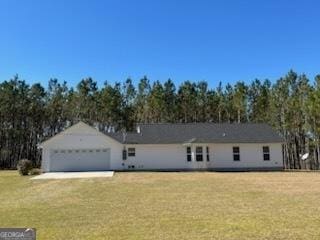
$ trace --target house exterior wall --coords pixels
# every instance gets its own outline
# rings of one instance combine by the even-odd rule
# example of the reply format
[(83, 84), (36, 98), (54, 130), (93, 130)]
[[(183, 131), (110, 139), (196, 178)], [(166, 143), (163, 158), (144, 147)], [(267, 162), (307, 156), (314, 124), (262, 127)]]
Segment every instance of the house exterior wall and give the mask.
[[(50, 154), (53, 150), (78, 149), (110, 149), (110, 170), (203, 170), (207, 169), (214, 170), (247, 170), (254, 169), (260, 170), (283, 169), (282, 150), (282, 143), (252, 143), (230, 144), (217, 144), (212, 143), (206, 144), (198, 144), (194, 143), (190, 144), (192, 156), (192, 162), (187, 161), (186, 145), (180, 144), (122, 144), (108, 136), (85, 124), (79, 123), (41, 144), (42, 150), (42, 169), (46, 172), (50, 171)], [(128, 156), (126, 161), (122, 159), (122, 151), (131, 147), (135, 148), (135, 157)], [(203, 146), (203, 162), (196, 162), (196, 155), (195, 151), (197, 146)], [(270, 161), (263, 161), (263, 146), (269, 146), (270, 150)], [(233, 147), (236, 146), (240, 148), (240, 161), (233, 161)], [(206, 160), (206, 147), (209, 147), (209, 156), (210, 162)]]
[(49, 161), (50, 155), (49, 157), (50, 151), (51, 150), (47, 147), (43, 148), (42, 149), (42, 154), (41, 169), (45, 172), (49, 171)]
[[(281, 169), (283, 168), (282, 151), (282, 147), (281, 143), (265, 143), (253, 144), (213, 144), (209, 145), (211, 153), (212, 159), (213, 168), (219, 170), (226, 170), (235, 168), (244, 169), (256, 169), (260, 168), (265, 169), (273, 169), (271, 168)], [(270, 152), (270, 161), (263, 161), (263, 146), (269, 146)], [(240, 148), (240, 161), (233, 161), (233, 147), (236, 146)]]
[(136, 157), (128, 157), (125, 163), (125, 167), (134, 165), (136, 170), (144, 170), (153, 169), (158, 170), (165, 169), (183, 169), (206, 168), (208, 163), (204, 162), (187, 162), (186, 147), (181, 144), (145, 144), (137, 145), (128, 145), (125, 147), (130, 148), (132, 147), (135, 148)]
[[(215, 170), (252, 169), (259, 169), (264, 170), (279, 169), (283, 169), (282, 150), (281, 143), (245, 144), (191, 144), (192, 154), (192, 162), (187, 161), (186, 147), (181, 144), (156, 144), (126, 145), (126, 148), (134, 147), (136, 155), (135, 157), (128, 157), (124, 162), (126, 166), (118, 165), (121, 167), (119, 168), (115, 166), (115, 169), (128, 169), (128, 167), (134, 165), (134, 170), (170, 170), (179, 169), (192, 170), (211, 169)], [(196, 146), (203, 146), (203, 162), (197, 162), (195, 158), (195, 150)], [(264, 161), (262, 146), (269, 146), (270, 150), (270, 161)], [(240, 149), (240, 161), (233, 161), (233, 147), (237, 145)], [(206, 147), (209, 146), (209, 162), (206, 161)]]
[(86, 125), (78, 124), (57, 135), (50, 140), (42, 144), (42, 169), (46, 172), (50, 171), (50, 151), (58, 149), (110, 149), (110, 166), (118, 165), (117, 164), (121, 158), (122, 150), (122, 144)]

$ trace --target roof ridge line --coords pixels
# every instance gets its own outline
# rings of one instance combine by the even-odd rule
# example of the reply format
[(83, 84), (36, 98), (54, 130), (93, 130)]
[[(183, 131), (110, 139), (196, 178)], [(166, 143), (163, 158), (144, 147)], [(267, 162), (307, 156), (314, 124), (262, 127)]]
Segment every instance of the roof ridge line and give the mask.
[(231, 123), (225, 122), (221, 123), (211, 122), (189, 122), (187, 123), (138, 123), (135, 125), (194, 125), (198, 124), (219, 125), (271, 125), (267, 123), (260, 123), (242, 122), (239, 123), (235, 122)]

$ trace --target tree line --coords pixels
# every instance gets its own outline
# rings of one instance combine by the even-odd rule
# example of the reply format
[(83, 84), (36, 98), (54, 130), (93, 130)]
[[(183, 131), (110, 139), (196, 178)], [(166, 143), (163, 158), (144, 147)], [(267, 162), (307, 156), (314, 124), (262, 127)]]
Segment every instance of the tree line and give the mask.
[[(46, 88), (39, 83), (29, 85), (17, 76), (0, 83), (0, 168), (15, 168), (18, 160), (24, 158), (32, 160), (36, 166), (40, 164), (40, 153), (37, 146), (40, 142), (61, 131), (75, 122), (82, 120), (97, 127), (103, 132), (111, 129), (131, 131), (136, 123), (187, 122), (243, 123), (241, 122), (267, 123), (273, 126), (283, 137), (285, 141), (283, 149), (285, 167), (289, 169), (319, 169), (320, 109), (320, 74), (310, 81), (305, 74), (298, 74), (292, 70), (272, 84), (268, 79), (261, 80), (257, 79), (248, 84), (242, 81), (237, 82), (233, 85), (229, 84), (224, 85), (220, 82), (216, 88), (209, 88), (206, 81), (193, 82), (188, 80), (178, 86), (170, 79), (162, 83), (158, 81), (151, 82), (145, 75), (135, 87), (131, 78), (121, 82), (117, 82), (113, 84), (106, 82), (102, 88), (98, 88), (97, 82), (90, 78), (82, 79), (75, 88), (68, 86), (66, 82), (61, 82), (56, 79), (50, 79)], [(308, 160), (302, 161), (300, 156), (305, 153), (310, 153)]]

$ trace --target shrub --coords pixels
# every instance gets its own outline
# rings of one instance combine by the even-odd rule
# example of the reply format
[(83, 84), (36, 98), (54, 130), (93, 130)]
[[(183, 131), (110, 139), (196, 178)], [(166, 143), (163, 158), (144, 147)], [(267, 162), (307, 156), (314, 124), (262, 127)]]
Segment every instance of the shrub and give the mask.
[(40, 175), (42, 173), (41, 169), (37, 168), (33, 168), (32, 170), (31, 168), (30, 175)]
[(18, 171), (20, 175), (28, 175), (32, 168), (33, 168), (32, 166), (32, 162), (30, 160), (26, 159), (23, 159), (19, 161), (17, 167)]

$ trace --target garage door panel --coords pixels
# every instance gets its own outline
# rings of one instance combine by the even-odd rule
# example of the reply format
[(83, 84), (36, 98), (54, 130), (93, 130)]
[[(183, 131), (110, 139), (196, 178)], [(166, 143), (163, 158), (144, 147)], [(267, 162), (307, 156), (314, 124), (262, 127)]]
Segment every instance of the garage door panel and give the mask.
[(50, 171), (93, 171), (110, 170), (110, 149), (74, 149), (70, 150), (66, 149), (67, 150), (53, 150), (50, 155)]

